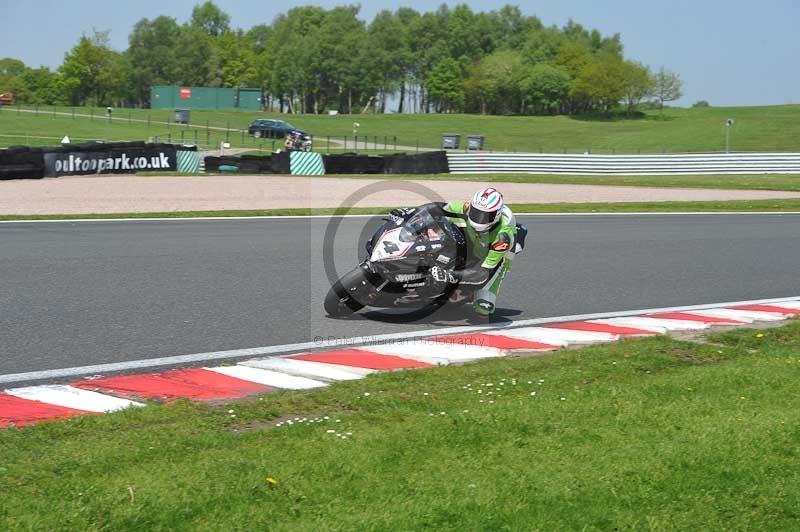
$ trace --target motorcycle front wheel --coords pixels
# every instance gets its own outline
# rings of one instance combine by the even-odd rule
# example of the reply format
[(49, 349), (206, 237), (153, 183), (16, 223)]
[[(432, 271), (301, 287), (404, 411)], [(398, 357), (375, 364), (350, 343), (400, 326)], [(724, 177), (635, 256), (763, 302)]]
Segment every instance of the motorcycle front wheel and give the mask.
[(369, 275), (362, 267), (358, 267), (346, 274), (332, 286), (325, 298), (324, 303), (324, 308), (327, 314), (334, 317), (350, 315), (365, 307), (366, 296), (372, 289), (372, 284), (370, 281)]

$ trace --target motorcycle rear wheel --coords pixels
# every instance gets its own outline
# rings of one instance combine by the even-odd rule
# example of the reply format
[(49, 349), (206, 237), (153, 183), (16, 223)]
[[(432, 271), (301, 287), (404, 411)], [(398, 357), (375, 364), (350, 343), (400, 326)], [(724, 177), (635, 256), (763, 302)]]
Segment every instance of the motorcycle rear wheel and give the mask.
[(367, 273), (360, 266), (346, 274), (332, 286), (325, 298), (324, 303), (324, 308), (327, 314), (334, 317), (350, 315), (363, 308), (366, 305), (360, 301), (366, 300), (366, 295), (372, 288), (372, 284)]

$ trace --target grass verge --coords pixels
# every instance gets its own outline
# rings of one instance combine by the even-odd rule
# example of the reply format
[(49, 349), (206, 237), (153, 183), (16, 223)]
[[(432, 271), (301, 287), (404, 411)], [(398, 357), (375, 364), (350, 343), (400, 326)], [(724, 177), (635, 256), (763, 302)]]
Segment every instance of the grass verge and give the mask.
[[(510, 204), (511, 208), (518, 213), (630, 213), (649, 212), (658, 213), (681, 212), (800, 212), (800, 199), (787, 199), (783, 200), (762, 200), (679, 202), (584, 203), (524, 204)], [(322, 215), (373, 214), (378, 215), (387, 213), (393, 207), (366, 207), (362, 208), (330, 208), (312, 209), (308, 208), (248, 210), (195, 211), (134, 213), (97, 213), (75, 214), (19, 215), (0, 215), (0, 221), (51, 220), (148, 218), (245, 217), (268, 216), (303, 216)]]
[[(1, 432), (0, 527), (5, 530), (203, 530), (207, 529), (332, 530), (455, 530), (761, 529), (790, 530), (800, 527), (800, 463), (798, 459), (800, 322), (775, 329), (730, 331), (713, 335), (706, 344), (663, 338), (626, 341), (532, 358), (509, 358), (426, 370), (382, 374), (309, 392), (284, 392), (226, 405), (176, 403)], [(276, 420), (296, 417), (321, 421), (275, 425)]]
[[(516, 174), (498, 174), (494, 175), (478, 174), (431, 174), (415, 176), (398, 176), (399, 179), (419, 179), (441, 181), (473, 181), (487, 183), (529, 183), (615, 186), (720, 189), (791, 191), (800, 191), (800, 175), (787, 174), (719, 175), (694, 175), (632, 176), (610, 175), (604, 176), (550, 175)], [(331, 175), (327, 177), (368, 178), (380, 178), (393, 179), (392, 175), (359, 175), (339, 176)]]
[[(365, 174), (337, 175), (318, 176), (336, 179), (392, 179), (438, 181), (472, 181), (486, 183), (523, 183), (570, 184), (608, 186), (620, 186), (719, 189), (790, 191), (800, 191), (800, 175), (787, 174), (719, 175), (653, 176), (623, 176), (617, 175), (599, 176), (551, 175), (516, 174), (499, 174), (495, 175), (477, 174), (421, 174), (417, 175)], [(186, 174), (175, 172), (151, 171), (136, 172), (140, 176), (189, 176), (197, 174)], [(209, 173), (203, 175), (222, 175)]]

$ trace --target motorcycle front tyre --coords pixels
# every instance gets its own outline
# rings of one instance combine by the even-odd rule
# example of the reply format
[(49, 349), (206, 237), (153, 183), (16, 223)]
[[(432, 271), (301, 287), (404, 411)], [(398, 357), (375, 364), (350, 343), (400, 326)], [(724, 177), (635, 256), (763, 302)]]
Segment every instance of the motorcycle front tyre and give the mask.
[(327, 314), (331, 316), (344, 316), (354, 313), (363, 308), (366, 304), (360, 302), (358, 296), (361, 295), (361, 300), (365, 299), (366, 292), (370, 291), (372, 284), (367, 274), (362, 267), (358, 267), (346, 274), (332, 286), (325, 298), (324, 303), (324, 308)]

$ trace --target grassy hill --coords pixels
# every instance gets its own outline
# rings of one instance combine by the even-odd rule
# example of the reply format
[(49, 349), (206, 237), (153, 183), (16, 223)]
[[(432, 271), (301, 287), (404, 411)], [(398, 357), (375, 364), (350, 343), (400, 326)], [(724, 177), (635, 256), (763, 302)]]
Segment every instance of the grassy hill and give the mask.
[[(235, 146), (271, 145), (271, 141), (256, 142), (240, 134), (254, 118), (269, 117), (281, 118), (309, 131), (323, 144), (327, 136), (340, 139), (353, 133), (353, 122), (359, 122), (358, 134), (383, 143), (384, 136), (404, 146), (439, 147), (443, 133), (481, 134), (486, 136), (486, 150), (506, 151), (624, 153), (698, 152), (724, 150), (725, 119), (733, 117), (732, 149), (736, 151), (800, 151), (800, 105), (780, 106), (680, 109), (665, 109), (663, 114), (652, 110), (635, 119), (594, 119), (575, 117), (536, 117), (457, 115), (290, 115), (236, 111), (192, 111), (192, 125), (203, 129), (187, 128), (171, 123), (172, 110), (116, 110), (111, 124), (102, 119), (105, 109), (75, 108), (65, 108), (39, 107), (39, 114), (20, 112), (15, 108), (0, 108), (0, 147), (15, 144), (54, 144), (53, 138), (67, 134), (75, 138), (144, 139), (156, 136), (181, 140), (194, 141), (196, 132), (199, 143), (214, 145), (226, 137)], [(230, 133), (211, 129), (208, 137), (205, 127), (237, 130)], [(37, 135), (52, 138), (36, 140)]]

